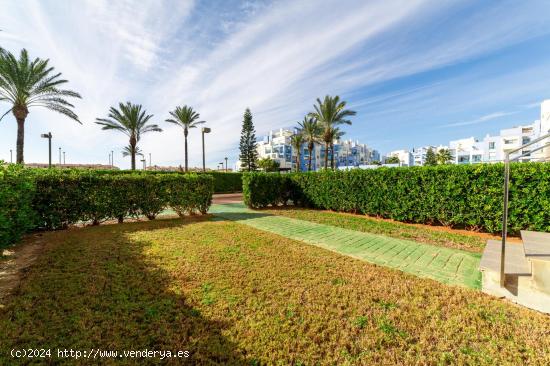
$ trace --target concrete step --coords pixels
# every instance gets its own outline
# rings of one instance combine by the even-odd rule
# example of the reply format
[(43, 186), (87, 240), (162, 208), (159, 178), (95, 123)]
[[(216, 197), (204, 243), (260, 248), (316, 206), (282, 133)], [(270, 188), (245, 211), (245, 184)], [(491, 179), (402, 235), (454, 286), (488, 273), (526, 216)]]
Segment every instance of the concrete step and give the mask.
[[(531, 276), (531, 266), (524, 253), (523, 245), (515, 243), (506, 242), (505, 261), (505, 274), (517, 276)], [(501, 241), (495, 240), (488, 240), (487, 244), (483, 253), (480, 264), (480, 269), (483, 271), (490, 271), (500, 273)]]
[(550, 233), (537, 232), (533, 231), (525, 231), (521, 231), (521, 235), (524, 246), (525, 255), (528, 259), (533, 260), (537, 260), (550, 261)]

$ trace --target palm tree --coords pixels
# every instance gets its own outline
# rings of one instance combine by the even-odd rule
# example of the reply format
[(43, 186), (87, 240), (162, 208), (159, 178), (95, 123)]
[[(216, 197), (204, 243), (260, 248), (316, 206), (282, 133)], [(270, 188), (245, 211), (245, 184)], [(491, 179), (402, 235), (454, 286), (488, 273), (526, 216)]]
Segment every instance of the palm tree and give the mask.
[(194, 108), (185, 105), (182, 107), (177, 106), (175, 110), (170, 112), (170, 114), (173, 118), (166, 119), (165, 122), (172, 123), (178, 125), (182, 127), (184, 131), (185, 145), (185, 172), (189, 171), (188, 170), (188, 143), (187, 141), (189, 130), (190, 129), (198, 127), (198, 125), (205, 123), (205, 121), (198, 121), (201, 115), (192, 109)]
[(133, 171), (136, 168), (135, 157), (138, 151), (137, 144), (144, 133), (155, 131), (160, 132), (163, 130), (155, 124), (147, 124), (154, 115), (147, 115), (145, 110), (142, 110), (142, 105), (134, 104), (126, 101), (126, 104), (120, 103), (118, 109), (112, 106), (109, 110), (108, 118), (96, 118), (96, 123), (103, 126), (102, 130), (117, 130), (129, 137), (129, 145), (125, 149), (131, 157), (131, 165)]
[(325, 169), (328, 168), (328, 151), (333, 139), (333, 134), (331, 130), (334, 126), (345, 124), (351, 125), (351, 121), (347, 117), (355, 115), (357, 113), (351, 110), (345, 109), (346, 103), (345, 101), (341, 101), (339, 96), (332, 97), (327, 94), (322, 102), (318, 97), (317, 100), (317, 105), (314, 105), (315, 112), (309, 113), (309, 117), (316, 119), (321, 125), (323, 129), (322, 135), (321, 137), (325, 145), (325, 154), (324, 158), (325, 162)]
[(436, 155), (437, 161), (438, 164), (442, 164), (443, 165), (447, 164), (451, 162), (453, 158), (451, 153), (449, 149), (440, 149)]
[(340, 140), (340, 139), (345, 133), (346, 132), (342, 131), (337, 127), (332, 127), (327, 134), (331, 138), (330, 142), (331, 160), (331, 169), (334, 169), (334, 141), (336, 140)]
[(301, 149), (304, 142), (304, 138), (302, 134), (300, 133), (293, 135), (291, 138), (291, 142), (292, 148), (296, 150), (296, 169), (299, 173), (301, 171), (300, 167), (300, 163)]
[(321, 129), (317, 121), (313, 118), (305, 116), (302, 122), (298, 123), (302, 135), (304, 139), (307, 144), (308, 152), (308, 171), (311, 171), (312, 159), (313, 150), (315, 145), (320, 139)]
[(74, 106), (65, 98), (82, 98), (79, 94), (70, 90), (60, 89), (60, 86), (68, 81), (60, 78), (61, 73), (54, 73), (54, 68), (48, 65), (49, 60), (44, 60), (37, 58), (31, 61), (26, 50), (23, 48), (18, 59), (11, 53), (5, 50), (0, 50), (0, 101), (8, 102), (12, 107), (1, 116), (0, 120), (10, 112), (12, 112), (17, 122), (16, 163), (24, 163), (24, 133), (25, 121), (29, 113), (29, 107), (43, 107), (62, 114), (80, 123), (78, 117), (73, 111)]

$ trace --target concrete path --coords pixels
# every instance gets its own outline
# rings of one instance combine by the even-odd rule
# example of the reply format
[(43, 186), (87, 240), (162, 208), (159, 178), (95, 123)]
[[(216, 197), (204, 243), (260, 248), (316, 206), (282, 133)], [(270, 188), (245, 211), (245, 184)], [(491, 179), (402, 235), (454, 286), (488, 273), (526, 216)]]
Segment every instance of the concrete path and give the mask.
[(248, 209), (243, 203), (230, 203), (226, 204), (213, 204), (209, 212), (221, 218), (235, 221), (265, 231), (280, 235), (292, 239), (298, 240), (379, 265), (393, 268), (422, 277), (430, 278), (448, 284), (459, 285), (477, 289), (481, 288), (481, 274), (478, 269), (481, 255), (463, 251), (377, 235), (279, 216), (266, 214)]

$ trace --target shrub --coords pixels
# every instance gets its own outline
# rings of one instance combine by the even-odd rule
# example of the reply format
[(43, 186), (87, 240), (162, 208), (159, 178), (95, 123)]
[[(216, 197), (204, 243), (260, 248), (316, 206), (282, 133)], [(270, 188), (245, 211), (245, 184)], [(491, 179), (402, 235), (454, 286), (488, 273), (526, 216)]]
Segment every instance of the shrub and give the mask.
[[(373, 170), (330, 171), (284, 174), (271, 174), (257, 173), (245, 174), (243, 181), (245, 204), (255, 208), (281, 204), (290, 199), (297, 204), (324, 209), (365, 214), (407, 222), (442, 225), (497, 233), (501, 230), (503, 182), (503, 164), (479, 164), (475, 165), (451, 165), (428, 167), (381, 168)], [(550, 164), (540, 163), (516, 163), (511, 165), (509, 220), (509, 229), (513, 234), (523, 229), (542, 231), (550, 231)]]
[(8, 165), (0, 161), (0, 248), (10, 244), (18, 240), (22, 234), (34, 227), (35, 223), (35, 214), (31, 206), (35, 187), (33, 182), (30, 178), (27, 170), (17, 165)]
[(211, 202), (213, 186), (213, 177), (206, 175), (200, 176), (196, 174), (170, 174), (114, 173), (96, 172), (89, 170), (41, 170), (33, 173), (37, 189), (33, 204), (38, 217), (38, 227), (48, 229), (60, 229), (79, 222), (89, 222), (96, 224), (109, 219), (117, 219), (120, 223), (127, 217), (135, 217), (142, 215), (153, 220), (164, 208), (171, 207), (180, 214), (197, 212), (206, 213)]

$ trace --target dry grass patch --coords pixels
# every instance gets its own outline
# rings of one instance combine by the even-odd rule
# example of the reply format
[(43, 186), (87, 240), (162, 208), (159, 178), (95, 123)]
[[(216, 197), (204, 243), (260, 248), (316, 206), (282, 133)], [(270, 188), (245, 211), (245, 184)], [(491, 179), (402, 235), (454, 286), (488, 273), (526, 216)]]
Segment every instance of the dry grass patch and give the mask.
[[(550, 318), (539, 313), (514, 306), (472, 290), (449, 286), (373, 265), (228, 221), (208, 221), (197, 218), (112, 225), (45, 234), (46, 249), (0, 314), (0, 364), (10, 364), (9, 349), (16, 347), (56, 347), (122, 349), (190, 350), (192, 359), (189, 364), (434, 364), (548, 364), (550, 360)], [(120, 363), (136, 364), (136, 360), (116, 360)]]

